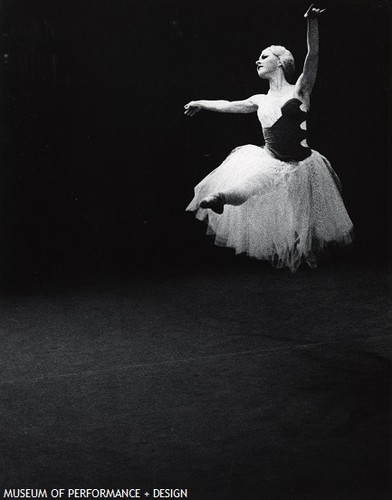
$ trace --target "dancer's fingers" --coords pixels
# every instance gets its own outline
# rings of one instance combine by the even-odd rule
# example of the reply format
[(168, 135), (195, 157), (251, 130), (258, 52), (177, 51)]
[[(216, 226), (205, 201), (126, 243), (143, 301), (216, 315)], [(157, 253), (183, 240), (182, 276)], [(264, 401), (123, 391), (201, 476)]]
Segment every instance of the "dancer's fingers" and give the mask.
[(307, 18), (314, 5), (314, 3), (312, 3), (308, 8), (304, 15), (305, 18)]

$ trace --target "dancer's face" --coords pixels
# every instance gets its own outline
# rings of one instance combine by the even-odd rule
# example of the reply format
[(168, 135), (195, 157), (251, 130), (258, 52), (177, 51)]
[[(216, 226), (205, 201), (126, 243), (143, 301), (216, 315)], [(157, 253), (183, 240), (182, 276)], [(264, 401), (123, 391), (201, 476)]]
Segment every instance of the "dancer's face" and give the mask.
[(256, 62), (257, 72), (260, 78), (268, 78), (271, 74), (275, 72), (280, 65), (279, 58), (273, 54), (272, 49), (268, 48), (263, 50), (259, 58)]

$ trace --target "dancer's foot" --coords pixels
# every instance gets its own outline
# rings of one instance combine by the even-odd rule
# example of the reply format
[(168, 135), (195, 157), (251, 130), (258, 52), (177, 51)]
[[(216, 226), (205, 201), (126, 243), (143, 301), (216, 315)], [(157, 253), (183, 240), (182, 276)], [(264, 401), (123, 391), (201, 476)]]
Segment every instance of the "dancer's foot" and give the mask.
[(312, 252), (311, 252), (304, 258), (311, 269), (316, 269), (317, 267), (317, 260), (316, 255)]
[(218, 193), (219, 194), (214, 194), (210, 195), (203, 199), (200, 203), (200, 207), (204, 209), (209, 208), (213, 211), (218, 214), (222, 214), (224, 209), (224, 198), (222, 194)]

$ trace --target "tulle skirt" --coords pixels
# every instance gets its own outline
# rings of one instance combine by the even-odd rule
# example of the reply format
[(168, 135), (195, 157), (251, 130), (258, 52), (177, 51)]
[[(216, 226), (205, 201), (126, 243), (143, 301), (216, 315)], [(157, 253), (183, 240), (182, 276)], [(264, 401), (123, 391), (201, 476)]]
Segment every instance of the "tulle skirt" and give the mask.
[[(343, 203), (340, 191), (340, 182), (327, 159), (315, 150), (304, 161), (294, 162), (283, 162), (272, 157), (264, 148), (252, 145), (247, 145), (234, 149), (222, 164), (202, 180), (195, 188), (194, 198), (185, 210), (194, 212), (197, 219), (206, 221), (208, 225), (207, 233), (214, 236), (215, 244), (233, 248), (238, 253), (244, 253), (259, 260), (269, 260), (275, 267), (287, 267), (294, 272), (304, 259), (313, 266), (315, 262), (315, 254), (332, 242), (344, 245), (351, 244), (353, 225)], [(223, 193), (226, 202), (223, 213), (219, 215), (209, 209), (199, 208), (200, 201), (207, 196), (215, 193)]]

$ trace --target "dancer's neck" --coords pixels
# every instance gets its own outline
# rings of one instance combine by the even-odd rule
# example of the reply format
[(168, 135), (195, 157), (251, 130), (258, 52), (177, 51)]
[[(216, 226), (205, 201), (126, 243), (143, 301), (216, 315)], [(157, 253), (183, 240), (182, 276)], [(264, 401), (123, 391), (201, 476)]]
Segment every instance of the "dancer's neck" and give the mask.
[(289, 84), (282, 73), (278, 73), (273, 76), (269, 81), (269, 89), (268, 93), (271, 94), (281, 94), (290, 89), (293, 85)]

